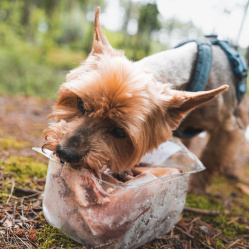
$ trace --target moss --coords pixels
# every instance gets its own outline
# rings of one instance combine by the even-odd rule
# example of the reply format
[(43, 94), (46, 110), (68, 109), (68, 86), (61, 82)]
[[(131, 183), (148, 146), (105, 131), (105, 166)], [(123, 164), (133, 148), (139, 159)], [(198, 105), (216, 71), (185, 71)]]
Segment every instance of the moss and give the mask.
[(227, 224), (227, 221), (226, 223), (221, 225), (222, 230), (223, 234), (227, 236), (228, 238), (232, 240), (235, 236), (237, 239), (239, 235), (247, 234), (248, 232), (248, 230), (246, 228), (246, 224), (240, 224), (239, 222), (235, 222), (231, 224)]
[(45, 225), (43, 229), (39, 230), (39, 231), (37, 234), (38, 239), (37, 242), (39, 246), (39, 248), (43, 249), (58, 248), (82, 248), (82, 249), (87, 247), (84, 247), (63, 234), (56, 228), (49, 225)]
[(247, 174), (249, 174), (249, 164), (245, 166), (246, 175)]
[(186, 206), (187, 206), (200, 209), (211, 210), (219, 210), (219, 211), (223, 209), (221, 202), (218, 200), (217, 200), (211, 196), (202, 195), (198, 196), (192, 194), (188, 194), (186, 200)]
[[(191, 194), (187, 195), (186, 206), (200, 209), (211, 210), (217, 210), (221, 211), (220, 215), (215, 216), (205, 215), (200, 215), (202, 221), (212, 225), (216, 229), (221, 232), (226, 241), (233, 241), (234, 239), (238, 239), (240, 235), (249, 233), (246, 227), (249, 220), (249, 197), (243, 193), (238, 189), (234, 188), (239, 181), (223, 178), (225, 177), (214, 178), (212, 185), (208, 188), (209, 195), (198, 196)], [(226, 247), (224, 242), (218, 238), (215, 240), (217, 247), (215, 248), (224, 248)], [(240, 217), (238, 220), (228, 224), (234, 217)], [(185, 216), (193, 218), (193, 214), (186, 213)], [(246, 222), (242, 222), (243, 218)]]
[(6, 203), (4, 202), (8, 199), (9, 195), (9, 194), (2, 192), (2, 187), (0, 190), (0, 203)]
[(219, 249), (222, 248), (226, 248), (226, 247), (225, 243), (220, 239), (218, 238), (214, 240), (216, 245), (215, 248)]
[(223, 197), (227, 197), (234, 193), (235, 189), (236, 188), (234, 188), (237, 182), (236, 180), (230, 179), (220, 176), (219, 177), (215, 177), (212, 181), (212, 184), (209, 186), (208, 191), (210, 193), (212, 193), (212, 195), (222, 195)]
[(9, 138), (0, 138), (0, 149), (10, 149), (12, 148), (17, 149), (21, 149), (29, 146), (29, 143), (22, 141), (18, 140), (15, 138), (7, 137)]
[(11, 157), (6, 160), (7, 161), (1, 162), (0, 160), (0, 166), (4, 166), (4, 172), (10, 172), (14, 173), (13, 176), (15, 181), (18, 182), (25, 183), (29, 183), (31, 178), (36, 179), (43, 178), (46, 176), (47, 170), (47, 164), (40, 162), (28, 157)]
[(236, 205), (231, 206), (230, 211), (231, 212), (237, 214), (237, 216), (240, 216), (244, 218), (244, 219), (248, 219), (249, 221), (249, 197), (247, 196), (239, 196), (236, 201)]

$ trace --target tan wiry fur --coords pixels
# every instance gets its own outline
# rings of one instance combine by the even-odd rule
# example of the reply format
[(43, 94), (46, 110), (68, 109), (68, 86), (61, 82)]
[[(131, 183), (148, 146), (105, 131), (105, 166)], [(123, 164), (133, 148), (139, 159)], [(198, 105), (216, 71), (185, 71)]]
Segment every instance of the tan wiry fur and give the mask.
[[(212, 99), (229, 87), (224, 85), (214, 90), (194, 93), (172, 90), (168, 84), (162, 84), (156, 80), (152, 74), (148, 73), (124, 56), (122, 51), (117, 51), (112, 48), (103, 33), (99, 23), (99, 11), (97, 7), (95, 21), (95, 32), (92, 52), (81, 66), (71, 72), (67, 77), (67, 82), (61, 85), (58, 95), (58, 101), (50, 116), (55, 118), (56, 123), (50, 125), (45, 132), (45, 143), (43, 147), (54, 151), (63, 161), (67, 161), (64, 156), (58, 153), (58, 145), (67, 153), (79, 156), (81, 165), (89, 166), (97, 172), (104, 165), (108, 166), (112, 172), (120, 172), (133, 167), (140, 162), (141, 157), (172, 137), (172, 131), (176, 128), (187, 113), (198, 106)], [(84, 103), (84, 113), (79, 109), (77, 103), (80, 98)], [(123, 130), (126, 136), (118, 137), (115, 133), (116, 129)]]

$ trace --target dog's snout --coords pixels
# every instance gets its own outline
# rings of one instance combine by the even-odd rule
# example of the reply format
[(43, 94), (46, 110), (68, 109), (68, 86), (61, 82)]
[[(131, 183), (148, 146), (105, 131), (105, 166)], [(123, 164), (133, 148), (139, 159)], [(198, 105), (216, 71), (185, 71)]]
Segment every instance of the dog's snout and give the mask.
[(73, 148), (77, 148), (81, 145), (81, 141), (79, 137), (79, 136), (74, 135), (70, 137), (69, 137), (66, 143), (67, 145)]
[(58, 157), (59, 157), (61, 161), (64, 161), (70, 163), (77, 163), (81, 160), (81, 156), (76, 151), (66, 148), (62, 147), (64, 146), (58, 145), (56, 149), (56, 153)]

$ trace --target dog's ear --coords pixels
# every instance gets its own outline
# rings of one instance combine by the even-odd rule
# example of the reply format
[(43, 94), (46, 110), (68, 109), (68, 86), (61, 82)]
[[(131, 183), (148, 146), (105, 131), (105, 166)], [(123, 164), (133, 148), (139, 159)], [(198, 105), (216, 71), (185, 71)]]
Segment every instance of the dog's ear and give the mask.
[(104, 50), (111, 51), (113, 51), (114, 50), (109, 43), (106, 37), (103, 32), (102, 28), (100, 24), (99, 17), (100, 11), (100, 7), (98, 7), (95, 9), (95, 13), (94, 30), (94, 35), (93, 46), (91, 54), (95, 54), (95, 53), (99, 54), (103, 53)]
[(168, 103), (167, 110), (167, 115), (169, 124), (172, 130), (176, 129), (179, 125), (182, 120), (188, 112), (205, 103), (211, 100), (217, 96), (219, 94), (229, 89), (228, 85), (222, 85), (222, 86), (216, 89), (208, 91), (193, 92), (170, 90), (170, 96), (172, 93), (172, 96), (169, 101)]

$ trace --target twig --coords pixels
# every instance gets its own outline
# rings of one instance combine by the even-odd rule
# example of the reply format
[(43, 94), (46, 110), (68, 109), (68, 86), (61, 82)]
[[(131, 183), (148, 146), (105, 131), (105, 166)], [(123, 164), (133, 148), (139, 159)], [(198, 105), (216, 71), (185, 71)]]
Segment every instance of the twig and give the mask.
[(195, 223), (195, 222), (200, 220), (200, 217), (197, 217), (195, 218), (188, 223), (189, 224)]
[(241, 218), (240, 217), (237, 217), (233, 218), (228, 222), (226, 224), (228, 225), (237, 221)]
[(227, 248), (227, 249), (232, 247), (237, 244), (240, 240), (241, 239), (237, 239), (237, 240), (233, 242), (230, 244), (229, 245)]
[(162, 236), (156, 238), (158, 239), (163, 240), (167, 240), (165, 241), (175, 239), (179, 239), (179, 235), (164, 235)]
[[(25, 233), (25, 236), (27, 240), (29, 243), (37, 248), (38, 248), (38, 244), (30, 240), (30, 239), (27, 233)], [(30, 228), (29, 229), (29, 230), (33, 228), (32, 227)], [(30, 248), (32, 249), (32, 247)], [(84, 248), (83, 247), (83, 249), (84, 249)]]
[(12, 225), (14, 228), (15, 222), (16, 208), (17, 203), (15, 200), (12, 216)]
[(184, 207), (184, 211), (187, 212), (191, 212), (204, 215), (220, 215), (221, 212), (220, 211), (212, 210), (205, 210), (194, 208), (188, 207)]
[(5, 215), (9, 218), (11, 219), (12, 217), (9, 213), (8, 211), (4, 211)]
[(190, 234), (186, 232), (180, 228), (176, 226), (175, 225), (175, 229), (179, 231), (185, 235), (192, 239), (195, 239), (195, 237)]
[(223, 232), (218, 232), (217, 234), (212, 237), (211, 236), (211, 240), (221, 235), (222, 233)]
[(9, 227), (10, 232), (11, 230), (12, 236), (12, 240), (14, 240), (15, 245), (16, 243), (17, 249), (19, 247), (15, 237), (15, 235), (11, 229)]
[[(19, 240), (23, 243), (22, 244), (26, 246), (26, 248), (31, 249), (32, 249), (32, 247), (19, 237), (14, 234), (12, 230), (11, 229), (12, 235), (13, 233), (14, 238)], [(29, 241), (28, 240), (28, 242), (29, 242)]]
[(16, 193), (23, 194), (24, 194), (29, 197), (42, 193), (41, 191), (30, 189), (26, 189), (18, 187), (16, 187), (14, 188)]
[(207, 248), (211, 249), (215, 249), (212, 247), (211, 247), (205, 243), (201, 241), (200, 241), (190, 234), (186, 232), (180, 228), (176, 226), (175, 225), (175, 229), (179, 231), (190, 238), (197, 241)]
[(6, 215), (0, 220), (0, 224), (2, 224), (4, 222), (7, 217)]
[(8, 204), (12, 196), (14, 190), (15, 184), (14, 180), (13, 179), (11, 180), (12, 184), (11, 191), (7, 201), (6, 200), (6, 204)]
[(43, 192), (38, 192), (31, 195), (25, 196), (23, 196), (24, 199), (32, 197), (43, 194)]
[(107, 242), (109, 243), (98, 245), (91, 248), (93, 249), (105, 248), (108, 246), (109, 246), (113, 244), (115, 244), (119, 241), (113, 240), (115, 241)]
[(10, 244), (9, 241), (9, 227), (6, 231), (7, 235), (7, 243)]

